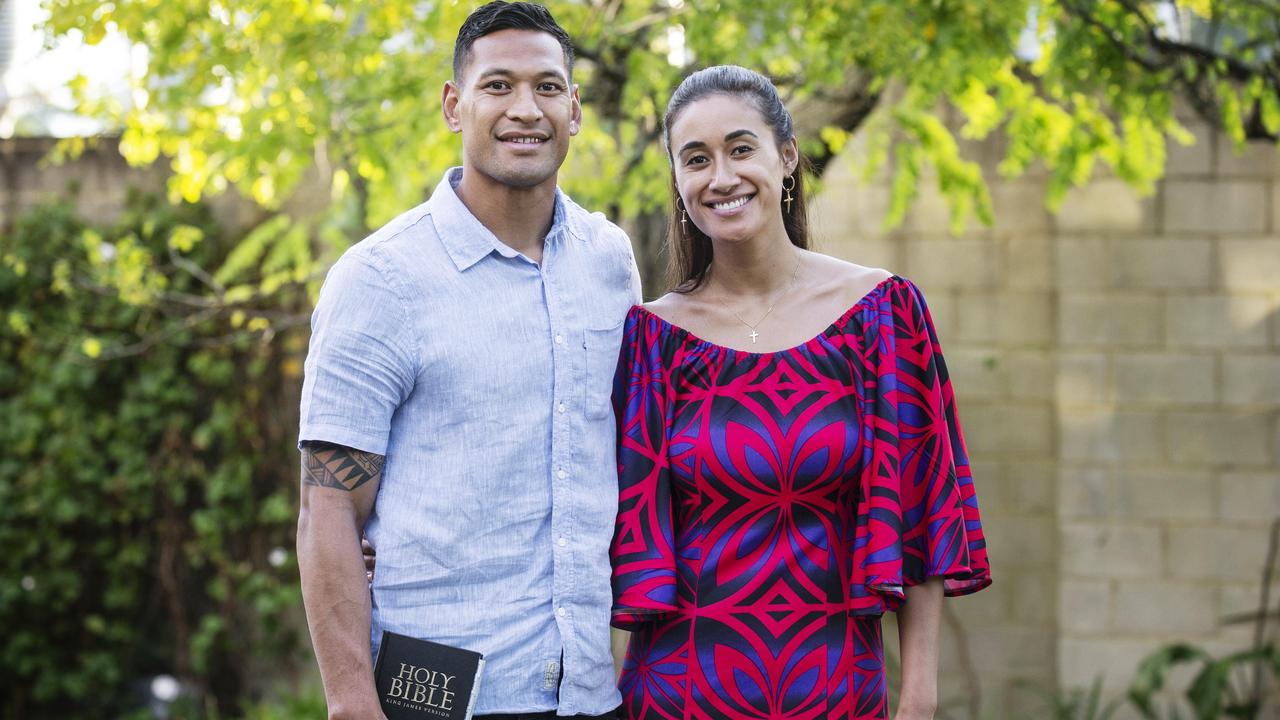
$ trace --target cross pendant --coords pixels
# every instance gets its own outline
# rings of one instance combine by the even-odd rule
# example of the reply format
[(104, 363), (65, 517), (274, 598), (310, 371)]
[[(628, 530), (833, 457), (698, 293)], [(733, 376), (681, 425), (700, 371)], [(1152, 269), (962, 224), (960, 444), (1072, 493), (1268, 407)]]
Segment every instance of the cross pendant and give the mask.
[(753, 344), (756, 343), (756, 339), (759, 335), (753, 328), (750, 334), (750, 337)]

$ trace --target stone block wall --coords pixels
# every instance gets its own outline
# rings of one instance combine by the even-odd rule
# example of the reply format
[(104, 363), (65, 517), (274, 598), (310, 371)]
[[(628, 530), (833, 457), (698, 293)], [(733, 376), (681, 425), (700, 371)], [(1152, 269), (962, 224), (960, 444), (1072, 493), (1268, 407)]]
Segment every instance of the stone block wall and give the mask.
[[(996, 213), (994, 228), (973, 227), (953, 237), (943, 201), (928, 187), (901, 227), (886, 233), (878, 223), (888, 201), (884, 183), (863, 183), (838, 159), (813, 207), (824, 250), (862, 264), (884, 266), (918, 282), (931, 304), (953, 375), (985, 520), (996, 584), (984, 593), (949, 603), (964, 630), (982, 690), (981, 717), (1036, 717), (1039, 700), (1016, 687), (1019, 680), (1062, 689), (1085, 686), (1099, 676), (1113, 694), (1127, 685), (1140, 658), (1169, 641), (1186, 640), (1218, 653), (1248, 646), (1251, 628), (1223, 625), (1220, 618), (1256, 608), (1270, 522), (1280, 514), (1280, 157), (1273, 146), (1254, 145), (1241, 157), (1207, 127), (1192, 126), (1199, 141), (1192, 147), (1171, 146), (1168, 175), (1152, 197), (1143, 197), (1116, 178), (1103, 176), (1071, 192), (1056, 214), (1045, 211), (1043, 178), (1001, 179), (986, 162)], [(945, 637), (943, 699), (962, 696), (974, 673), (956, 657), (957, 635)], [(945, 717), (972, 717), (967, 702), (944, 706)], [(993, 156), (995, 144), (975, 147), (975, 157)]]
[(1055, 385), (1060, 447), (1058, 497), (1061, 574), (1059, 580), (1059, 682), (1068, 686), (1085, 684), (1100, 673), (1109, 688), (1120, 689), (1131, 678), (1133, 660), (1172, 639), (1188, 640), (1218, 654), (1248, 646), (1251, 627), (1223, 625), (1221, 618), (1256, 607), (1270, 521), (1280, 515), (1280, 395), (1280, 347), (1276, 320), (1280, 305), (1280, 231), (1272, 207), (1280, 161), (1274, 148), (1257, 144), (1238, 157), (1226, 140), (1200, 125), (1195, 147), (1170, 146), (1169, 175), (1152, 198), (1139, 198), (1115, 186), (1104, 201), (1121, 209), (1098, 210), (1088, 190), (1075, 192), (1067, 205), (1075, 217), (1058, 224), (1055, 245), (1059, 367)]

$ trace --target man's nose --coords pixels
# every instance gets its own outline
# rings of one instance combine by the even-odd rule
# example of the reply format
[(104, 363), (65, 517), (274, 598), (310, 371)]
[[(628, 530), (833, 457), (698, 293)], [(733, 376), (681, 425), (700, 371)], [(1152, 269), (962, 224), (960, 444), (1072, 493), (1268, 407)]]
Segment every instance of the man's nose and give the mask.
[(534, 122), (542, 118), (543, 114), (537, 102), (536, 94), (532, 88), (527, 86), (517, 86), (513, 91), (513, 100), (506, 113), (509, 118), (523, 122)]

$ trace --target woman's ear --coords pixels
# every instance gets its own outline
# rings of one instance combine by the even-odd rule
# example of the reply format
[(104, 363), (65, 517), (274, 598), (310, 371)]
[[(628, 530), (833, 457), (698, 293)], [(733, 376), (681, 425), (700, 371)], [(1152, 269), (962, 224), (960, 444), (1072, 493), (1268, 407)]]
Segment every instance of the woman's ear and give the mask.
[(792, 175), (795, 171), (799, 163), (799, 158), (798, 143), (794, 136), (782, 144), (781, 152), (781, 156), (786, 176)]

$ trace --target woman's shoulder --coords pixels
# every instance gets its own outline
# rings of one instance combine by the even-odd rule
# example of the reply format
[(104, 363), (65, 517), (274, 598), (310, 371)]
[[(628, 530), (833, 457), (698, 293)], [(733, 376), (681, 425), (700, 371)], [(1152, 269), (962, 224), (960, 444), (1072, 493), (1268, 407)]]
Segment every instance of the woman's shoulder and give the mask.
[(820, 253), (810, 253), (813, 270), (812, 291), (817, 295), (840, 299), (836, 304), (846, 307), (852, 307), (898, 276), (886, 269), (861, 265)]
[(675, 328), (683, 328), (690, 324), (696, 324), (696, 320), (705, 310), (698, 294), (671, 291), (638, 307), (648, 314)]

